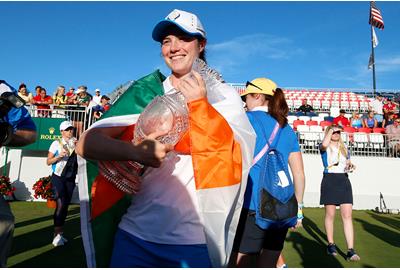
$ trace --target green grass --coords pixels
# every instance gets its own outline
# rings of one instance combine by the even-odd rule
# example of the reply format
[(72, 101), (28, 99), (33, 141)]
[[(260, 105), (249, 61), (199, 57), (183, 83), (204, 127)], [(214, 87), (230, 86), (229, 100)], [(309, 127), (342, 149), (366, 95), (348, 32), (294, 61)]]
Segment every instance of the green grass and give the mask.
[[(323, 225), (324, 210), (317, 208), (305, 208), (304, 228), (289, 233), (285, 243), (284, 254), (289, 267), (331, 267), (378, 267), (382, 268), (391, 267), (400, 267), (400, 215), (384, 215), (369, 211), (353, 211), (355, 234), (355, 247), (361, 258), (361, 262), (348, 262), (344, 259), (346, 248), (339, 212), (337, 212), (335, 227), (335, 241), (339, 249), (339, 255), (335, 257), (326, 256), (326, 238)], [(45, 203), (35, 202), (12, 202), (11, 206), (16, 219), (13, 247), (8, 262), (8, 267), (52, 268), (61, 267), (86, 267), (84, 251), (80, 231), (79, 205), (71, 205), (65, 228), (65, 234), (69, 241), (67, 245), (55, 248), (51, 244), (53, 232), (52, 219), (53, 210), (46, 207)]]

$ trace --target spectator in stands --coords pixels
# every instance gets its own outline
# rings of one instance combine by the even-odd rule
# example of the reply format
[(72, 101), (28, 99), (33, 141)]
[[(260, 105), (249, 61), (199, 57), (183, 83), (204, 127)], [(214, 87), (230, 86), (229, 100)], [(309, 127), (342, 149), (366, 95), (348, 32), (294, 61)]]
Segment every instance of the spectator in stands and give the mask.
[(39, 95), (34, 97), (33, 100), (33, 104), (37, 106), (38, 117), (51, 117), (51, 116), (50, 106), (49, 105), (53, 103), (53, 100), (51, 96), (47, 95), (45, 88), (40, 88), (40, 92)]
[(26, 85), (23, 83), (21, 83), (18, 90), (18, 95), (25, 101), (26, 105), (30, 105), (32, 103), (33, 97), (32, 93), (28, 93)]
[(342, 128), (336, 125), (332, 125), (326, 129), (324, 138), (320, 146), (320, 152), (324, 168), (324, 172), (321, 187), (320, 204), (325, 206), (325, 228), (328, 242), (327, 251), (329, 255), (336, 256), (337, 251), (333, 236), (334, 234), (334, 219), (336, 211), (336, 206), (340, 206), (341, 216), (348, 250), (346, 255), (346, 259), (352, 261), (357, 261), (361, 259), (354, 250), (354, 234), (352, 218), (352, 213), (353, 197), (351, 184), (348, 177), (348, 172), (354, 171), (355, 167), (350, 160), (350, 155), (341, 138), (341, 134)]
[(107, 111), (110, 107), (110, 106), (108, 103), (110, 99), (108, 96), (104, 95), (101, 97), (100, 104), (93, 107), (92, 108), (93, 116), (95, 119), (99, 119), (103, 113)]
[(307, 103), (307, 99), (303, 99), (302, 101), (302, 105), (298, 108), (297, 107), (297, 111), (296, 115), (299, 116), (305, 115), (306, 116), (316, 116), (316, 115), (312, 106), (308, 104)]
[(350, 121), (350, 126), (358, 129), (359, 128), (365, 127), (364, 126), (364, 122), (361, 117), (360, 113), (356, 112), (353, 112), (352, 117)]
[(396, 118), (396, 114), (392, 112), (387, 112), (389, 113), (385, 114), (385, 117), (382, 123), (382, 128), (386, 128), (389, 125), (393, 124), (393, 123)]
[(58, 86), (53, 97), (53, 103), (58, 106), (57, 107), (61, 108), (65, 108), (65, 104), (67, 104), (67, 97), (65, 94), (65, 87), (63, 86)]
[(87, 87), (85, 86), (79, 86), (76, 92), (76, 98), (73, 103), (79, 106), (83, 106), (87, 107), (88, 106), (91, 99), (87, 92)]
[(102, 97), (100, 93), (100, 89), (96, 89), (95, 92), (95, 97), (94, 95), (92, 99), (95, 104), (98, 105), (100, 104), (101, 100)]
[(387, 135), (388, 140), (389, 144), (390, 147), (393, 148), (394, 152), (397, 156), (400, 156), (400, 118), (398, 118), (394, 120), (393, 124), (387, 126), (385, 130), (385, 132)]
[(73, 102), (76, 97), (74, 93), (75, 89), (72, 87), (71, 86), (69, 90), (67, 94), (66, 92), (67, 100), (67, 104), (73, 104)]
[(379, 94), (377, 94), (375, 99), (372, 100), (369, 104), (369, 111), (373, 111), (374, 112), (374, 116), (376, 119), (378, 124), (382, 123), (383, 121), (383, 97)]
[(396, 111), (396, 106), (399, 104), (397, 104), (390, 99), (387, 99), (385, 104), (383, 106), (384, 115), (384, 119), (388, 119), (387, 118), (388, 113), (395, 113)]
[(332, 123), (342, 127), (348, 127), (350, 124), (349, 120), (345, 117), (346, 111), (344, 109), (340, 109), (340, 113), (339, 116), (335, 117)]
[(373, 111), (369, 111), (366, 118), (363, 119), (364, 125), (364, 127), (373, 128), (379, 127), (378, 126), (378, 122), (376, 118), (374, 117), (374, 113)]
[[(267, 144), (277, 125), (279, 131), (274, 131), (279, 134), (272, 143), (282, 154), (286, 168), (292, 172), (295, 192), (295, 198), (291, 199), (285, 206), (289, 208), (293, 207), (297, 208), (297, 205), (289, 206), (298, 202), (299, 209), (302, 208), (305, 182), (302, 154), (299, 147), (299, 143), (297, 137), (292, 128), (288, 125), (287, 116), (289, 109), (285, 99), (283, 91), (271, 80), (264, 78), (257, 78), (246, 84), (246, 89), (241, 95), (246, 104), (247, 110), (247, 115), (257, 135), (255, 152), (253, 156), (257, 156)], [(256, 225), (255, 212), (258, 206), (260, 207), (259, 199), (260, 177), (260, 172), (265, 170), (265, 157), (268, 153), (260, 158), (252, 160), (254, 165), (251, 169), (248, 177), (243, 206), (235, 238), (230, 264), (239, 267), (264, 267), (272, 268), (276, 267), (279, 257), (284, 246), (284, 243), (289, 227), (296, 228), (302, 225), (302, 217), (288, 224), (279, 228), (274, 228), (262, 229)], [(271, 205), (271, 215), (276, 215), (275, 210)]]
[(35, 93), (36, 93), (34, 97), (39, 96), (40, 96), (40, 90), (43, 88), (40, 86), (36, 86), (35, 89)]

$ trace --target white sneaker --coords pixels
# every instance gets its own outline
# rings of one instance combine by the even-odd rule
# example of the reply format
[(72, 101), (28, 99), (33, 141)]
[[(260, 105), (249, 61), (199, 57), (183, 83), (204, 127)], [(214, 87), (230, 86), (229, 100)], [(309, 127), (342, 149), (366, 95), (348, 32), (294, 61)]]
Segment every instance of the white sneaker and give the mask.
[(52, 242), (53, 246), (57, 247), (60, 246), (64, 245), (65, 243), (61, 235), (59, 234), (57, 234), (54, 238)]

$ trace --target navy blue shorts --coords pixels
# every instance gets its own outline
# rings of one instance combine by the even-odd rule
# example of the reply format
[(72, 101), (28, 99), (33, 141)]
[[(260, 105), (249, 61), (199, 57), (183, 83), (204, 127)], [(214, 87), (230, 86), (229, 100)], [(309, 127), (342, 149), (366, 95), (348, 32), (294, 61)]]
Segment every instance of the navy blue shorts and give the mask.
[(110, 267), (115, 268), (130, 267), (139, 267), (143, 268), (154, 267), (183, 268), (189, 267), (204, 268), (208, 268), (212, 267), (210, 261), (206, 244), (190, 245), (176, 245), (160, 244), (146, 241), (132, 235), (125, 231), (118, 228), (116, 233)]

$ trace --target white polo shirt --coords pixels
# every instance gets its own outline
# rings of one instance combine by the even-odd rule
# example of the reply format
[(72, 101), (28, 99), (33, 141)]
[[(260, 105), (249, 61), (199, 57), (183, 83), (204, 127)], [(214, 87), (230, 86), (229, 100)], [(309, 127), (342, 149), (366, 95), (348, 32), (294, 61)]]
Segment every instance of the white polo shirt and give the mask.
[[(142, 178), (142, 184), (139, 192), (133, 196), (132, 203), (123, 217), (119, 225), (120, 228), (137, 237), (147, 241), (163, 244), (205, 244), (206, 242), (203, 225), (199, 216), (199, 205), (197, 199), (191, 155), (181, 155), (174, 152), (170, 152), (159, 168), (147, 168)], [(173, 87), (168, 77), (163, 83), (164, 93), (170, 94), (176, 91)]]
[[(68, 143), (63, 137), (60, 142), (60, 140), (52, 141), (54, 142), (50, 145), (49, 152), (54, 153), (54, 157), (57, 157), (61, 152), (63, 148), (63, 145), (67, 145), (68, 149), (71, 154), (74, 149), (74, 142), (73, 144), (74, 137), (71, 142), (72, 143)], [(59, 161), (51, 165), (53, 173), (57, 175), (57, 176), (61, 176), (63, 170), (68, 160), (69, 156), (67, 155), (66, 155)]]

